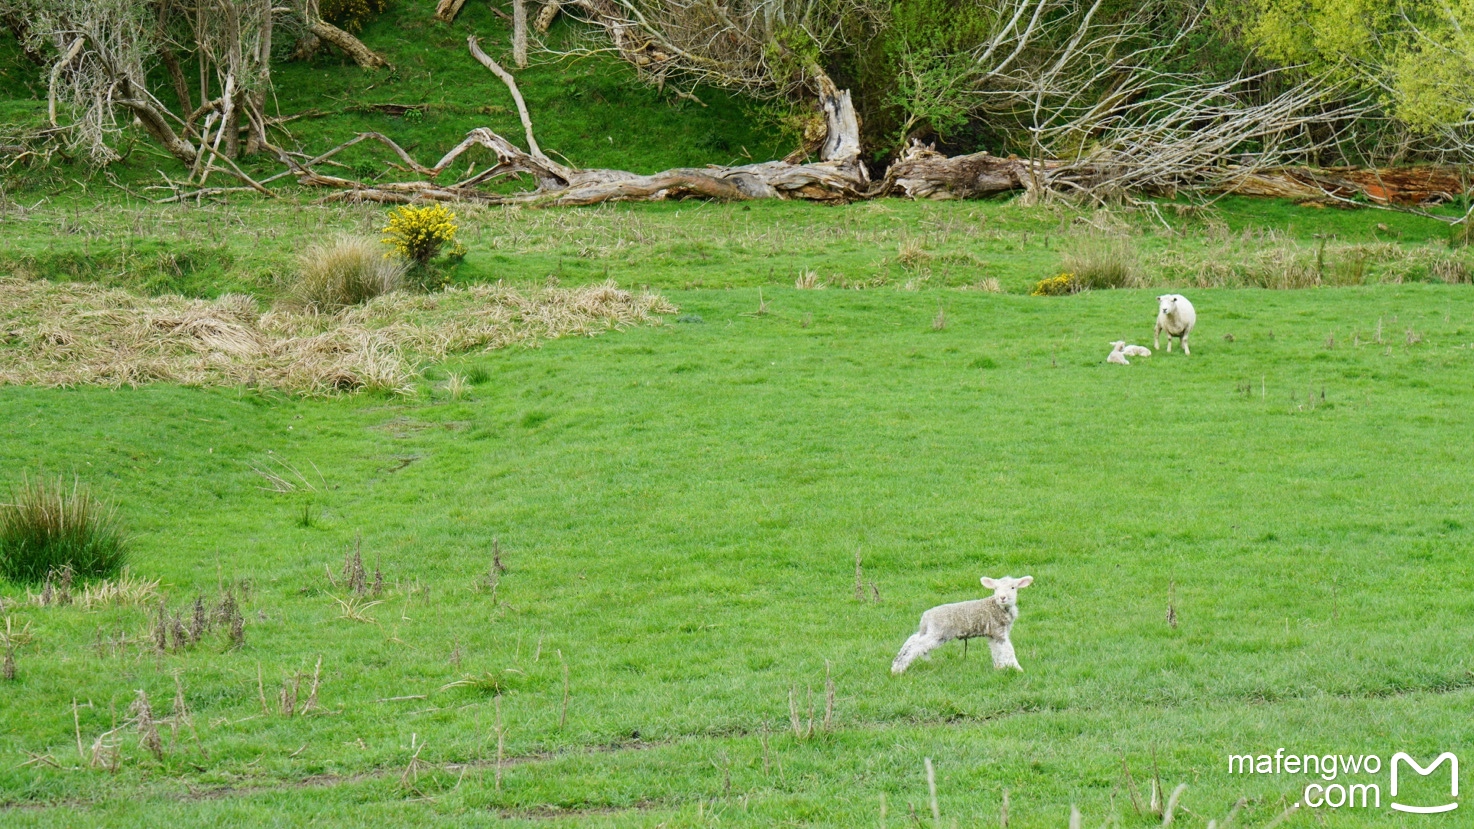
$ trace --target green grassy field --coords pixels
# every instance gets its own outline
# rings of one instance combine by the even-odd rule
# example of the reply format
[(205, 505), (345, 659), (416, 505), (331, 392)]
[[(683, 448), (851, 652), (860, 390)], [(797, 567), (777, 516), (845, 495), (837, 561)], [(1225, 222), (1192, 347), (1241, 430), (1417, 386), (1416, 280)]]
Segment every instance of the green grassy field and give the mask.
[[(1055, 299), (955, 290), (804, 291), (748, 288), (666, 290), (689, 321), (464, 358), (428, 368), (419, 395), (309, 401), (221, 389), (0, 389), (3, 469), (76, 473), (117, 498), (137, 534), (133, 573), (158, 580), (173, 613), (229, 587), (244, 600), (245, 647), (233, 651), (218, 630), (183, 652), (153, 652), (154, 605), (96, 609), (29, 606), (20, 587), (2, 587), (19, 675), (0, 697), (0, 793), (6, 825), (305, 824), (810, 825), (930, 822), (923, 758), (934, 761), (943, 825), (995, 825), (1007, 789), (1011, 826), (1064, 826), (1074, 803), (1092, 824), (1154, 825), (1134, 807), (1122, 760), (1144, 801), (1155, 770), (1166, 790), (1187, 782), (1180, 821), (1199, 826), (1248, 797), (1240, 825), (1265, 826), (1298, 797), (1306, 778), (1226, 774), (1228, 753), (1431, 753), (1468, 747), (1474, 694), (1469, 488), (1474, 299), (1466, 286), (1408, 284), (1297, 291), (1193, 291), (1201, 320), (1192, 357), (1161, 353), (1127, 368), (1103, 364), (1108, 339), (1149, 340), (1152, 291), (1105, 291)], [(925, 607), (980, 595), (979, 575), (1033, 574), (1014, 635), (1025, 674), (1004, 674), (953, 644), (897, 679), (887, 667)], [(123, 731), (115, 770), (81, 768), (95, 738), (124, 721), (139, 689), (165, 719), (180, 688), (193, 725), (164, 731), (161, 760)], [(1283, 826), (1456, 826), (1459, 818), (1402, 815), (1382, 809), (1301, 812)], [(359, 537), (366, 566), (383, 570), (381, 603), (344, 613), (343, 557)], [(279, 693), (322, 660), (318, 711), (284, 717)], [(293, 492), (269, 491), (277, 459), (304, 471)], [(448, 370), (479, 380), (462, 401), (436, 390)], [(854, 599), (855, 551), (880, 598)], [(537, 220), (594, 224), (622, 214), (591, 210)], [(496, 542), (507, 567), (493, 593), (486, 583)], [(497, 786), (497, 691), (505, 757)], [(833, 710), (825, 727), (826, 672), (833, 682)], [(627, 221), (662, 222), (660, 207)]]
[[(853, 205), (664, 203), (559, 211), (457, 207), (466, 258), (435, 265), (452, 284), (650, 286), (681, 308), (663, 324), (454, 358), (422, 367), (413, 394), (303, 399), (246, 388), (0, 388), (0, 487), (37, 474), (76, 476), (114, 499), (135, 534), (131, 575), (160, 585), (143, 603), (40, 607), (26, 587), (0, 582), (0, 631), (17, 675), (0, 683), (0, 826), (716, 826), (1000, 826), (1061, 828), (1076, 805), (1088, 826), (1160, 826), (1150, 791), (1186, 785), (1174, 825), (1201, 827), (1246, 800), (1234, 827), (1268, 828), (1316, 776), (1229, 774), (1228, 754), (1463, 754), (1466, 792), (1474, 705), (1471, 428), (1474, 414), (1474, 258), (1429, 218), (1241, 199), (1095, 210), (1005, 202), (915, 203), (889, 199)], [(265, 307), (285, 292), (305, 246), (341, 234), (377, 234), (382, 207), (313, 204), (322, 193), (283, 188), (282, 199), (160, 206), (159, 172), (175, 162), (141, 141), (103, 170), (64, 160), (0, 170), (0, 274), (205, 297), (248, 292)], [(472, 3), (453, 26), (430, 22), (426, 5), (397, 4), (362, 33), (397, 69), (366, 73), (332, 55), (275, 65), (271, 115), (295, 116), (274, 138), (292, 149), (323, 150), (363, 130), (381, 131), (429, 161), (478, 125), (521, 137), (507, 91), (465, 52), (473, 32), (500, 58), (507, 25)], [(703, 107), (642, 85), (622, 63), (591, 58), (518, 72), (542, 145), (581, 166), (636, 170), (778, 158), (792, 149), (769, 108), (703, 89)], [(1024, 674), (994, 672), (984, 649), (950, 645), (897, 678), (888, 665), (926, 607), (983, 595), (978, 576), (1033, 575), (1014, 634)], [(1191, 295), (1201, 316), (1192, 357), (1161, 353), (1124, 368), (1103, 363), (1111, 339), (1148, 343), (1158, 293), (1167, 285)], [(1035, 299), (1029, 289), (1105, 244), (1132, 267), (1134, 289)], [(1279, 827), (1457, 827), (1462, 818), (1391, 812), (1386, 774), (1340, 778), (1382, 784), (1380, 807), (1300, 810)], [(0, 34), (0, 121), (17, 128), (45, 120), (44, 76)], [(242, 611), (243, 646), (219, 623), (194, 645), (154, 647), (159, 606), (188, 620), (196, 599), (212, 614), (227, 593)], [(345, 583), (344, 558), (354, 548), (383, 586), (361, 597)], [(135, 725), (142, 692), (161, 733), (156, 754)], [(365, 145), (342, 157), (361, 174), (388, 158)], [(1416, 803), (1441, 796), (1432, 778), (1403, 784)], [(929, 806), (926, 759), (934, 764), (939, 822)], [(459, 400), (446, 388), (452, 372), (473, 382)], [(386, 114), (380, 104), (413, 104), (419, 117)], [(794, 289), (805, 273), (828, 290)]]

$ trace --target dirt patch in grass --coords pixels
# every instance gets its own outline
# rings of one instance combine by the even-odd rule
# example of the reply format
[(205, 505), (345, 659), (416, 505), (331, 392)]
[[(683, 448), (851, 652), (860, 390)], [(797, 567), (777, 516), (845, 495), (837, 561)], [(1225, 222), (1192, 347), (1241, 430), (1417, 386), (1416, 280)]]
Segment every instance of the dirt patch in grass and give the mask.
[(368, 389), (408, 392), (418, 364), (456, 352), (493, 349), (571, 335), (589, 335), (627, 325), (659, 324), (659, 316), (677, 309), (659, 294), (627, 292), (610, 283), (571, 289), (548, 289), (527, 294), (500, 285), (447, 290), (431, 294), (391, 293), (335, 314), (261, 310), (252, 296), (227, 295), (211, 301), (172, 296), (147, 297), (94, 285), (0, 279), (0, 384), (135, 386), (160, 381), (196, 386), (254, 386), (313, 396)]

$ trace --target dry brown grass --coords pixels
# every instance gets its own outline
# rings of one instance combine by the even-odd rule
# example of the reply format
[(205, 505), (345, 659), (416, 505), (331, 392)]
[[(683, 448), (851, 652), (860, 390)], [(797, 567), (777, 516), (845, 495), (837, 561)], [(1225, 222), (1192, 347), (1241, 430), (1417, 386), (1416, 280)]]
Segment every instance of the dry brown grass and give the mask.
[(674, 313), (677, 309), (659, 294), (627, 292), (610, 283), (571, 289), (547, 289), (528, 295), (500, 285), (447, 290), (433, 294), (390, 293), (334, 314), (281, 310), (262, 313), (253, 298), (229, 294), (211, 302), (175, 296), (147, 297), (94, 285), (0, 279), (0, 349), (0, 384), (136, 386), (161, 381), (196, 386), (253, 386), (316, 396), (363, 389), (409, 392), (417, 363), (457, 352), (492, 349), (572, 335), (589, 335), (626, 325), (659, 324), (658, 314)]

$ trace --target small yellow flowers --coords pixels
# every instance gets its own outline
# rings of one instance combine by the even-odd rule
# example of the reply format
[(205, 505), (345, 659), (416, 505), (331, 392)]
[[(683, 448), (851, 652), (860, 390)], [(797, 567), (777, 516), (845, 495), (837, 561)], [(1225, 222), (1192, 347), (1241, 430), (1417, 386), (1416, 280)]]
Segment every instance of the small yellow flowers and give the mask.
[(388, 224), (382, 231), (385, 235), (381, 242), (394, 247), (399, 254), (417, 264), (423, 265), (436, 255), (445, 244), (454, 242), (457, 229), (454, 214), (442, 205), (430, 205), (425, 207), (405, 206), (390, 210)]
[(1079, 289), (1075, 275), (1071, 273), (1063, 273), (1056, 276), (1039, 281), (1031, 293), (1032, 296), (1059, 296), (1074, 293)]

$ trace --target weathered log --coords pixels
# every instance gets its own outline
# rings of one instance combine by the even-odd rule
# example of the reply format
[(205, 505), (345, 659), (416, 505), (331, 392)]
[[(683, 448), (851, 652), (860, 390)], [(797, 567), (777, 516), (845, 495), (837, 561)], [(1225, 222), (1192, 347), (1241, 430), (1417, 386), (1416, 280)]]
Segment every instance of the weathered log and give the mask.
[(534, 27), (540, 34), (546, 34), (561, 10), (562, 4), (557, 0), (547, 0), (542, 6), (535, 18)]
[(1286, 168), (1248, 173), (1224, 188), (1225, 192), (1254, 196), (1265, 196), (1317, 201), (1353, 202), (1363, 200), (1374, 203), (1406, 206), (1436, 204), (1452, 200), (1471, 191), (1468, 177), (1456, 168), (1441, 167), (1373, 168)]
[(1048, 172), (1047, 165), (1011, 157), (1003, 158), (984, 152), (960, 156), (948, 157), (914, 141), (888, 169), (883, 187), (886, 192), (899, 192), (911, 198), (934, 200), (982, 198), (1006, 192), (1030, 189), (1039, 174)]
[[(1424, 205), (1448, 201), (1470, 191), (1470, 181), (1455, 168), (1427, 167), (1382, 169), (1289, 167), (1268, 169), (1227, 167), (1204, 171), (1194, 179), (1184, 178), (1183, 186), (1199, 186), (1211, 192), (1307, 201), (1352, 204), (1361, 201), (1377, 204)], [(914, 142), (888, 170), (881, 191), (932, 200), (982, 198), (1008, 192), (1038, 188), (1069, 192), (1067, 183), (1091, 179), (1090, 164), (1055, 160), (1034, 161), (993, 156), (985, 152), (951, 157)]]
[(361, 67), (368, 69), (382, 68), (389, 65), (386, 60), (371, 50), (350, 33), (319, 18), (315, 18), (309, 22), (308, 28), (311, 33), (322, 41), (332, 44), (347, 54)]
[(438, 20), (449, 23), (454, 21), (467, 0), (439, 0), (434, 16)]

